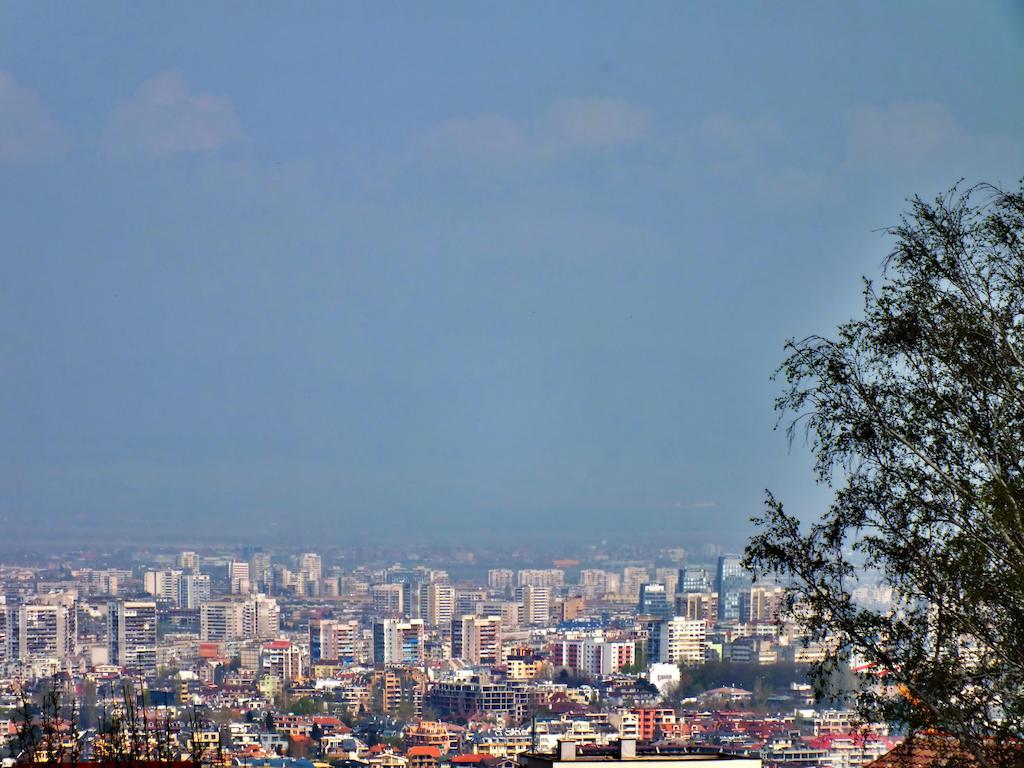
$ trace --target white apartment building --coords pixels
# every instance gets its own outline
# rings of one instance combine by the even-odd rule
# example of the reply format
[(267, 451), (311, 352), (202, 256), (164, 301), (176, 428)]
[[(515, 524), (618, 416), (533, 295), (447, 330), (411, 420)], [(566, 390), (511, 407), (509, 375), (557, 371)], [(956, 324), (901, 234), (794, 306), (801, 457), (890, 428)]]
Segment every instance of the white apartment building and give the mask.
[(404, 583), (391, 583), (389, 584), (378, 584), (370, 586), (370, 594), (373, 604), (373, 610), (378, 615), (396, 617), (403, 615), (404, 611)]
[(178, 608), (197, 609), (205, 602), (211, 599), (211, 585), (210, 576), (203, 574), (183, 574), (179, 580), (178, 597)]
[(193, 551), (182, 551), (177, 557), (177, 567), (182, 570), (193, 573), (200, 573), (200, 559), (198, 554)]
[(304, 553), (299, 555), (297, 563), (298, 571), (307, 581), (314, 582), (319, 582), (322, 577), (322, 560), (319, 554), (313, 553)]
[(183, 574), (182, 570), (152, 570), (145, 572), (143, 582), (145, 592), (159, 600), (165, 601), (177, 606), (179, 600), (180, 579)]
[(278, 636), (280, 629), (280, 609), (273, 598), (260, 594), (250, 597), (228, 597), (209, 601), (200, 605), (200, 632), (202, 640), (211, 641), (220, 641), (250, 639), (272, 639)]
[(563, 570), (559, 569), (521, 569), (517, 575), (517, 586), (522, 587), (528, 586), (539, 587), (556, 588), (564, 585), (565, 581), (565, 575)]
[(425, 636), (424, 622), (420, 619), (405, 621), (386, 619), (373, 624), (373, 662), (378, 665), (398, 664), (409, 665), (418, 665), (423, 663), (425, 656), (424, 646)]
[(660, 656), (656, 661), (688, 665), (699, 665), (704, 663), (707, 649), (707, 622), (703, 620), (696, 620), (678, 616), (661, 623), (659, 640)]
[(515, 574), (514, 570), (501, 568), (502, 569), (492, 569), (488, 571), (488, 585), (490, 589), (498, 591), (509, 592), (516, 586), (515, 581)]
[(28, 662), (49, 659), (62, 663), (77, 653), (77, 620), (74, 594), (68, 593), (37, 597), (32, 602), (6, 607), (7, 660)]
[(480, 616), (473, 614), (462, 616), (451, 621), (452, 657), (460, 659), (477, 666), (492, 666), (501, 663), (502, 637), (502, 622), (500, 616)]
[(108, 659), (110, 664), (149, 675), (155, 674), (157, 665), (157, 609), (155, 601), (135, 601), (119, 600), (108, 605)]
[(446, 625), (451, 622), (455, 611), (456, 591), (454, 587), (444, 583), (431, 583), (427, 588), (427, 612), (426, 619), (428, 624), (435, 627)]
[(521, 586), (516, 591), (516, 600), (522, 604), (522, 623), (529, 624), (546, 624), (550, 621), (551, 605), (551, 591), (549, 587), (535, 586)]
[(357, 621), (314, 620), (310, 624), (309, 632), (310, 654), (311, 661), (330, 660), (345, 663), (355, 663), (361, 656), (361, 627)]

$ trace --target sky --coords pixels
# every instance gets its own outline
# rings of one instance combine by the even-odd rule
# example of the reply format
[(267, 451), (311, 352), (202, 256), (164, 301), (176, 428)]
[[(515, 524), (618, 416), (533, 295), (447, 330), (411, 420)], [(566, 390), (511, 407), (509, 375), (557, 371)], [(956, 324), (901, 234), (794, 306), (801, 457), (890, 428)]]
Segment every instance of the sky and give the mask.
[(742, 547), (768, 488), (809, 521), (828, 504), (829, 491), (814, 485), (807, 449), (775, 430), (776, 370), (786, 338), (829, 332), (861, 307), (861, 276), (878, 277), (890, 243), (885, 234), (914, 194), (932, 198), (963, 178), (1015, 187), (1024, 173), (1024, 9), (1010, 2), (818, 2), (58, 3), (0, 2), (0, 526), (10, 542), (118, 540), (315, 543), (380, 540), (652, 540), (672, 545)]

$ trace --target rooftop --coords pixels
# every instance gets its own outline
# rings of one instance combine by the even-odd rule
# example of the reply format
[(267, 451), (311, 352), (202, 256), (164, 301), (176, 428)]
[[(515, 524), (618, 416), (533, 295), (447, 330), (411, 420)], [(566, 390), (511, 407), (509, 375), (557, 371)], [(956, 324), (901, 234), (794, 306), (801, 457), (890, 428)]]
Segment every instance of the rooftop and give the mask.
[(670, 747), (639, 744), (634, 740), (625, 739), (614, 745), (580, 750), (572, 740), (559, 742), (559, 750), (556, 754), (540, 753), (525, 753), (520, 756), (520, 764), (526, 768), (549, 768), (555, 766), (570, 768), (569, 763), (613, 762), (621, 764), (640, 763), (652, 768), (654, 764), (671, 764), (686, 763), (688, 768), (692, 768), (728, 760), (734, 768), (761, 768), (761, 759), (711, 750), (682, 747)]

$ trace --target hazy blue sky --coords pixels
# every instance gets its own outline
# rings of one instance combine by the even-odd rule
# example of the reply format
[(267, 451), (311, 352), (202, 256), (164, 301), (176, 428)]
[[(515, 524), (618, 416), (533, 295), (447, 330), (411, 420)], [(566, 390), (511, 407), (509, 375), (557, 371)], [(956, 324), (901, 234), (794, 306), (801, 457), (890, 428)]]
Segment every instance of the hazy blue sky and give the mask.
[(786, 337), (830, 329), (860, 307), (860, 274), (877, 274), (888, 245), (877, 229), (894, 223), (909, 194), (934, 195), (962, 176), (1014, 185), (1024, 172), (1024, 14), (1013, 3), (225, 3), (32, 3), (0, 3), (0, 524), (6, 537), (142, 530), (336, 541), (379, 534), (538, 533), (582, 538), (667, 531), (666, 542), (742, 541), (767, 485), (808, 516), (827, 498), (811, 484), (807, 456), (774, 431), (772, 374)]

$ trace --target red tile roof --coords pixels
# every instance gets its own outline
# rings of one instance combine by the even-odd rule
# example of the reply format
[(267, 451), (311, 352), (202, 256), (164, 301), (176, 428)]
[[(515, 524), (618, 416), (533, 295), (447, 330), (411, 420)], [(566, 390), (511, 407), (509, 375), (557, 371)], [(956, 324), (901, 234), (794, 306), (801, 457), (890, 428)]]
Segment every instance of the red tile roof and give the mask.
[(441, 754), (440, 750), (437, 746), (429, 745), (422, 745), (420, 746), (414, 746), (408, 749), (407, 753), (407, 757), (429, 757), (440, 758)]

